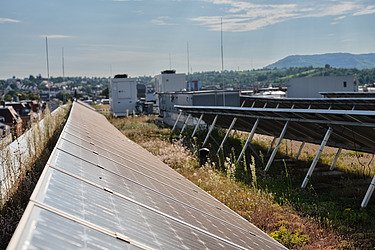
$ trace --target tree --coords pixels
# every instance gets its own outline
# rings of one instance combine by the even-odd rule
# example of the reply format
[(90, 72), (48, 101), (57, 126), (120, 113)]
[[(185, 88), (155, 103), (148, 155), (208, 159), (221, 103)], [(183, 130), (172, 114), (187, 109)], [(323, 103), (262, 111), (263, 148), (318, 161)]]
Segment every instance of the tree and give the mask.
[(73, 99), (72, 98), (70, 94), (66, 92), (62, 91), (61, 91), (56, 94), (56, 98), (57, 98), (65, 103), (66, 102), (69, 100)]
[(109, 98), (109, 88), (107, 87), (103, 90), (102, 91), (100, 94), (102, 96), (106, 96), (104, 97)]

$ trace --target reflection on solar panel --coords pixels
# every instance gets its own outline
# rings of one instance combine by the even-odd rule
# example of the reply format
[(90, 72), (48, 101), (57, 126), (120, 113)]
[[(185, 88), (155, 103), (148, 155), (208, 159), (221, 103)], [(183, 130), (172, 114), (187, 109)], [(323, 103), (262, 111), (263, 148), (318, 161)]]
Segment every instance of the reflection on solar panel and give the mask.
[(78, 103), (74, 103), (69, 119), (30, 200), (28, 207), (8, 248), (70, 248), (148, 249), (152, 248), (175, 249), (285, 249), (282, 245), (180, 175), (144, 149), (125, 137), (102, 116)]
[[(265, 168), (265, 172), (269, 169), (276, 155), (281, 143), (284, 138), (303, 142), (302, 147), (307, 142), (321, 145), (311, 165), (301, 186), (302, 188), (306, 187), (322, 152), (326, 145), (338, 148), (334, 161), (335, 163), (342, 149), (346, 149), (365, 152), (375, 154), (375, 111), (373, 107), (373, 101), (356, 100), (362, 107), (371, 106), (372, 110), (354, 110), (351, 108), (348, 110), (322, 109), (322, 107), (328, 103), (331, 105), (342, 106), (346, 104), (339, 100), (330, 100), (326, 103), (320, 103), (307, 99), (279, 100), (259, 99), (252, 97), (243, 99), (243, 103), (246, 107), (246, 102), (250, 100), (252, 108), (239, 107), (195, 106), (174, 106), (182, 111), (202, 120), (207, 124), (211, 124), (202, 146), (206, 144), (214, 126), (224, 128), (228, 128), (227, 132), (219, 148), (218, 153), (222, 147), (231, 129), (235, 129), (250, 132), (243, 148), (237, 160), (239, 163), (254, 134), (255, 133), (273, 136), (278, 139)], [(375, 188), (375, 176), (362, 203), (363, 208), (366, 206)], [(302, 106), (307, 104), (319, 106), (315, 109), (307, 108), (294, 108), (294, 106)], [(263, 108), (254, 107), (258, 101), (263, 104)], [(353, 105), (348, 101), (347, 108)], [(194, 130), (193, 135), (198, 127), (199, 121)], [(272, 108), (266, 108), (269, 102)], [(290, 103), (291, 107), (286, 108)], [(279, 106), (285, 106), (280, 109)], [(331, 168), (334, 168), (334, 162)]]

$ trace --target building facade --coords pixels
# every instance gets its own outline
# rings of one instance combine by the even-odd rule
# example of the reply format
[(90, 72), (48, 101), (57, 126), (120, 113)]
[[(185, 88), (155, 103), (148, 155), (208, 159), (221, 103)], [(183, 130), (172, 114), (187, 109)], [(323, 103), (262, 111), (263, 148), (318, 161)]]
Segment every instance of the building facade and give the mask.
[(319, 76), (315, 77), (308, 77), (294, 78), (289, 80), (287, 87), (287, 98), (318, 98), (322, 97), (320, 92), (358, 92), (358, 87), (357, 82), (354, 76)]

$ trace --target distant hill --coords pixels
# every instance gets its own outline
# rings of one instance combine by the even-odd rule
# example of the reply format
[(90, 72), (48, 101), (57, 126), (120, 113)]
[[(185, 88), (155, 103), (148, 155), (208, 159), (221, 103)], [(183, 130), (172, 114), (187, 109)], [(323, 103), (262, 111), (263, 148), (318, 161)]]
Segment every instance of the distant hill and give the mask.
[(370, 69), (375, 68), (375, 53), (363, 54), (337, 53), (326, 53), (328, 54), (304, 55), (296, 55), (288, 56), (270, 65), (266, 66), (266, 68), (278, 68), (301, 67), (307, 67), (311, 66), (316, 67), (323, 67), (328, 63), (331, 67), (338, 68), (347, 68), (366, 69)]

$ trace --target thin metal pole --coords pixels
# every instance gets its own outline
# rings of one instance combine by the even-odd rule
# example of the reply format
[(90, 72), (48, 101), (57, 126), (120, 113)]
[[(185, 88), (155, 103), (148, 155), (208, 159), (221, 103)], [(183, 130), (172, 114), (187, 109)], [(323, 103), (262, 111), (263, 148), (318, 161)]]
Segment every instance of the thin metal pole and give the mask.
[(231, 122), (230, 126), (227, 131), (218, 149), (216, 154), (218, 155), (221, 149), (222, 151), (223, 147), (223, 146), (225, 142), (226, 141), (229, 134), (235, 124), (237, 120), (236, 116), (234, 119), (233, 117), (232, 124)]
[[(224, 149), (223, 148), (223, 146), (228, 137), (230, 132), (235, 124), (237, 120), (236, 116), (235, 118), (233, 118), (232, 122), (225, 135), (222, 142), (221, 143), (217, 151), (216, 155), (219, 155), (220, 150)], [(246, 101), (243, 101), (241, 105), (242, 108), (244, 106)]]
[(223, 50), (223, 31), (222, 26), (223, 22), (222, 21), (222, 16), (221, 18), (221, 67), (222, 65), (221, 70), (222, 79), (223, 91), (223, 106), (226, 106), (225, 97), (225, 90), (224, 75), (223, 76), (224, 72), (224, 67)]
[(300, 156), (305, 145), (305, 141), (303, 141), (299, 148), (299, 149), (295, 158), (295, 160), (299, 160), (298, 159)]
[(254, 100), (251, 106), (251, 108), (253, 108), (255, 104), (255, 102)]
[(46, 56), (47, 70), (47, 74), (48, 82), (50, 77), (49, 70), (49, 62), (48, 47), (48, 39), (49, 38), (45, 37), (46, 49)]
[(193, 138), (198, 128), (203, 117), (203, 115), (202, 113), (195, 127), (191, 136), (191, 138)]
[(210, 135), (215, 125), (216, 121), (218, 117), (218, 115), (216, 115), (211, 125), (204, 141), (202, 145), (203, 148), (207, 142)]
[(188, 73), (187, 71), (188, 75), (188, 81), (189, 79), (190, 67), (190, 63), (189, 59), (190, 61), (189, 56), (189, 42), (187, 42), (187, 61)]
[(365, 196), (361, 204), (362, 209), (363, 208), (366, 207), (375, 189), (375, 176), (374, 176), (367, 191)]
[(172, 134), (176, 128), (178, 122), (182, 114), (182, 109), (179, 113), (178, 117), (177, 118), (171, 131)]
[(62, 47), (62, 68), (63, 78), (63, 82), (65, 82), (65, 73), (64, 58), (64, 47)]
[(237, 163), (242, 159), (243, 155), (245, 152), (254, 135), (259, 122), (259, 118), (258, 117), (254, 124), (250, 133), (249, 134), (247, 139), (237, 160)]
[(181, 136), (184, 131), (187, 125), (188, 120), (191, 118), (191, 114), (189, 114), (186, 119), (181, 130), (180, 134)]
[(336, 168), (336, 164), (340, 154), (342, 150), (342, 148), (339, 148), (336, 153), (330, 168), (330, 170), (332, 170)]
[(274, 137), (268, 150), (267, 151), (267, 155), (269, 155), (269, 153), (270, 153), (272, 149), (274, 144), (275, 144), (277, 137)]
[(301, 188), (305, 188), (306, 187), (309, 180), (310, 179), (316, 165), (325, 146), (333, 130), (332, 127), (328, 127), (330, 128), (327, 130), (325, 135), (322, 141), (318, 151), (309, 169), (303, 182), (301, 186)]
[(273, 151), (270, 157), (264, 170), (264, 171), (268, 171), (273, 161), (276, 154), (279, 149), (283, 138), (286, 132), (289, 122), (290, 121), (287, 121), (284, 126), (279, 138)]

